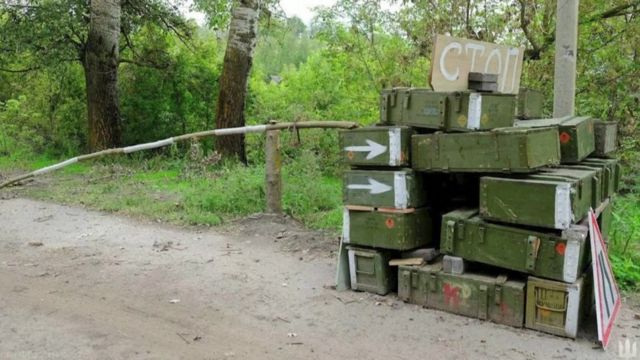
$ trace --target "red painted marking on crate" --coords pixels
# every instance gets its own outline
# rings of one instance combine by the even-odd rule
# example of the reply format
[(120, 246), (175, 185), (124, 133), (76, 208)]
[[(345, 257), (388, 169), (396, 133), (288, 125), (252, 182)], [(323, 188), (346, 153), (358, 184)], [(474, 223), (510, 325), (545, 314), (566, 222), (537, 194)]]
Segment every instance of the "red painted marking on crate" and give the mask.
[(389, 229), (391, 229), (395, 227), (395, 222), (393, 218), (387, 218), (385, 222), (386, 227)]
[(566, 245), (566, 244), (562, 242), (558, 242), (555, 247), (556, 252), (560, 255), (563, 256), (565, 255)]
[(458, 307), (460, 302), (460, 288), (457, 287), (447, 283), (446, 283), (444, 284), (443, 285), (443, 292), (445, 300), (445, 303), (447, 306)]
[(353, 160), (354, 156), (354, 155), (353, 151), (349, 151), (348, 153), (347, 151), (347, 157), (351, 160)]
[(561, 143), (564, 144), (569, 143), (567, 142), (571, 141), (571, 135), (570, 135), (566, 132), (562, 132), (559, 137)]

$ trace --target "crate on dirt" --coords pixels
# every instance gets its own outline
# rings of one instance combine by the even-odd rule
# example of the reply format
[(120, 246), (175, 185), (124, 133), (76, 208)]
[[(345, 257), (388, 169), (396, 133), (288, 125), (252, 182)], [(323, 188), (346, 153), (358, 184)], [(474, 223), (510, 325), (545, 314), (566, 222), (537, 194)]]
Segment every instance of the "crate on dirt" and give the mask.
[(551, 279), (568, 282), (574, 282), (582, 275), (588, 263), (589, 257), (587, 247), (588, 226), (575, 225), (561, 232), (551, 231), (545, 232), (505, 225), (490, 223), (481, 219), (478, 215), (477, 209), (461, 209), (448, 213), (443, 216), (441, 231), (441, 253), (450, 254), (471, 261)]
[(434, 222), (429, 208), (391, 209), (347, 205), (344, 210), (343, 225), (343, 242), (347, 244), (402, 251), (423, 247), (427, 247), (434, 242)]
[(584, 320), (585, 316), (592, 308), (593, 292), (588, 271), (584, 276), (572, 283), (567, 283), (537, 278), (530, 275), (527, 282), (527, 298), (525, 327), (561, 336), (573, 338), (577, 336), (580, 322)]
[(410, 126), (425, 129), (464, 132), (514, 126), (513, 116), (515, 109), (515, 96), (508, 94), (472, 92), (436, 92), (426, 88), (398, 88), (382, 91), (380, 111), (381, 123), (388, 124)]
[(516, 117), (519, 119), (534, 119), (541, 118), (543, 114), (544, 96), (542, 92), (535, 90), (531, 89), (521, 88), (517, 97), (517, 113)]
[(595, 148), (594, 155), (600, 157), (609, 157), (613, 155), (617, 149), (617, 134), (618, 128), (616, 122), (609, 122), (598, 120), (594, 122), (595, 142)]
[(410, 138), (413, 131), (407, 127), (382, 127), (370, 127), (341, 131), (340, 134), (340, 144), (343, 162), (348, 165), (355, 166), (374, 166), (397, 167), (406, 167), (410, 165)]
[(442, 262), (418, 267), (414, 266), (400, 266), (398, 270), (398, 295), (403, 301), (457, 314), (517, 327), (522, 327), (524, 322), (525, 298), (525, 283), (521, 281), (508, 279), (505, 275), (495, 276), (467, 272), (461, 275), (447, 274), (442, 271)]
[(560, 151), (556, 129), (550, 128), (528, 129), (503, 128), (487, 132), (482, 132), (451, 134), (439, 133), (412, 136), (412, 168), (419, 171), (460, 172), (513, 172), (526, 173), (533, 172), (544, 166), (553, 165), (558, 165), (560, 161)]
[(400, 209), (415, 208), (425, 206), (427, 202), (427, 192), (424, 185), (424, 175), (416, 172), (410, 169), (400, 169), (396, 170), (348, 170), (344, 172), (343, 181), (343, 196), (344, 204), (349, 205), (354, 205), (369, 206), (379, 208), (391, 208)]
[(538, 179), (534, 176), (524, 177), (482, 177), (480, 181), (480, 215), (483, 219), (500, 222), (563, 230), (568, 228), (585, 217), (591, 206), (592, 198), (592, 181), (593, 171), (582, 178), (567, 177), (547, 178)]
[(548, 119), (526, 120), (520, 120), (515, 122), (515, 126), (521, 128), (529, 128), (554, 127), (557, 129), (557, 135), (559, 139), (561, 151), (561, 162), (564, 164), (574, 164), (581, 161), (593, 153), (595, 149), (594, 119), (589, 117), (580, 117), (568, 116), (568, 117)]
[(397, 284), (397, 273), (395, 267), (389, 266), (389, 261), (398, 255), (392, 251), (352, 246), (347, 246), (349, 265), (350, 282), (352, 290), (369, 292), (381, 295), (385, 295), (390, 292), (395, 291)]

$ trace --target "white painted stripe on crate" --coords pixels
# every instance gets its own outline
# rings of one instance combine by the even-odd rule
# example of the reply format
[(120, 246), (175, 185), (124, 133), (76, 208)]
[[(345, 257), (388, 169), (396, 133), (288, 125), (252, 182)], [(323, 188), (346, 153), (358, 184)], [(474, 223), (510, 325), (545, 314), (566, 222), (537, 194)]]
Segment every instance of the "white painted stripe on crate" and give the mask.
[(570, 184), (566, 183), (561, 183), (556, 186), (555, 199), (555, 229), (567, 229), (571, 225), (573, 218), (570, 195), (571, 195), (571, 189)]
[(342, 239), (343, 243), (348, 244), (350, 241), (350, 221), (349, 210), (345, 207), (344, 206), (343, 213), (343, 234)]
[(581, 244), (578, 240), (574, 239), (569, 239), (566, 244), (564, 256), (563, 271), (563, 281), (565, 282), (572, 283), (576, 281), (578, 276), (579, 259)]
[(479, 93), (470, 93), (469, 97), (469, 101), (467, 119), (467, 128), (469, 129), (476, 130), (480, 128), (481, 119), (482, 99), (482, 95)]
[(34, 171), (33, 175), (36, 176), (44, 174), (64, 167), (78, 162), (78, 157), (74, 157), (63, 162), (56, 164)]
[(348, 250), (349, 263), (350, 277), (351, 289), (353, 290), (357, 290), (357, 279), (356, 266), (355, 251), (353, 250)]
[(569, 284), (567, 287), (568, 299), (566, 311), (565, 330), (566, 335), (575, 338), (577, 334), (578, 326), (578, 320), (580, 316), (580, 306), (582, 287), (582, 282), (578, 282), (573, 284)]
[(148, 150), (166, 146), (174, 143), (174, 139), (173, 138), (169, 138), (167, 139), (166, 139), (150, 143), (142, 144), (133, 146), (125, 147), (123, 150), (124, 153), (131, 153), (144, 150)]
[(409, 193), (407, 187), (407, 181), (405, 172), (394, 172), (394, 204), (396, 209), (405, 209), (408, 207), (409, 197)]
[(391, 129), (388, 131), (389, 137), (389, 166), (397, 166), (401, 165), (401, 155), (402, 157), (401, 150), (401, 129), (396, 127)]

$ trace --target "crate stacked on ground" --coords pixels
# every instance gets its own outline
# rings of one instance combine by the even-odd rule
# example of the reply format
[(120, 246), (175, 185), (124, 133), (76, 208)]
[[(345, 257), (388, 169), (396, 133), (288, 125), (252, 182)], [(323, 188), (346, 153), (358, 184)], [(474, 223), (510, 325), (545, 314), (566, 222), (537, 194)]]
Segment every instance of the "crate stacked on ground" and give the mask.
[[(615, 150), (615, 125), (599, 122), (587, 117), (535, 120), (514, 120), (516, 102), (514, 96), (487, 92), (438, 93), (427, 89), (396, 88), (382, 91), (380, 102), (380, 126), (344, 132), (342, 138), (346, 164), (356, 167), (345, 173), (345, 212), (343, 242), (396, 252), (385, 252), (385, 259), (400, 265), (397, 270), (398, 296), (406, 302), (519, 327), (523, 326), (575, 338), (581, 316), (591, 305), (589, 272), (588, 227), (584, 220), (590, 207), (596, 209), (605, 238), (610, 221), (611, 198), (617, 190), (620, 170), (616, 159), (608, 158)], [(352, 289), (381, 293), (393, 290), (391, 285), (383, 291), (361, 286), (362, 276), (394, 271), (379, 258), (375, 266), (360, 266), (357, 247), (349, 251)], [(446, 257), (429, 264), (412, 265), (392, 260), (403, 256), (398, 251), (435, 245)], [(485, 75), (472, 88), (492, 89), (481, 83), (495, 81)], [(423, 222), (416, 216), (423, 208), (426, 215)], [(471, 185), (472, 191), (459, 184)]]

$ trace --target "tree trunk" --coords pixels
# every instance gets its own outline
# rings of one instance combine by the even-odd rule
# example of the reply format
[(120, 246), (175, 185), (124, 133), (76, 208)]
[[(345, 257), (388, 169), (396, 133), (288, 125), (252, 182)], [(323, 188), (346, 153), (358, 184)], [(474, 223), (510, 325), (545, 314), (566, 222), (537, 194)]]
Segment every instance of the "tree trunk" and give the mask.
[[(252, 66), (253, 54), (257, 38), (258, 12), (258, 0), (237, 0), (233, 9), (229, 30), (229, 36), (223, 66), (223, 71), (220, 81), (220, 92), (217, 103), (216, 128), (240, 127), (245, 125), (244, 111), (248, 77)], [(234, 135), (217, 139), (215, 148), (226, 158), (236, 158), (245, 163), (246, 159), (244, 135)]]
[(91, 151), (95, 151), (119, 146), (121, 142), (121, 124), (117, 84), (118, 76), (119, 52), (119, 42), (121, 11), (120, 0), (91, 0), (90, 7), (91, 16), (87, 43), (83, 58), (83, 65), (85, 73), (89, 132), (88, 144)]

